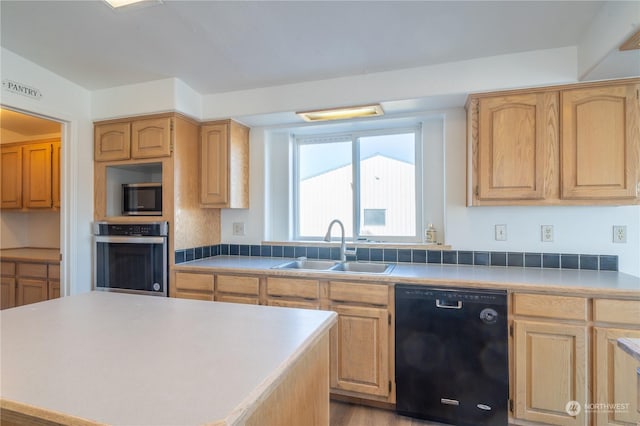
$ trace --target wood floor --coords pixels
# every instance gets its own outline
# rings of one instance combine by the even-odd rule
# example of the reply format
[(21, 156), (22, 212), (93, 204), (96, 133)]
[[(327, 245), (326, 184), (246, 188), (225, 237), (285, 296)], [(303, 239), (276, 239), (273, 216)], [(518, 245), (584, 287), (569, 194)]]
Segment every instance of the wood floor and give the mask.
[(330, 407), (330, 426), (429, 426), (442, 425), (440, 424), (398, 415), (392, 411), (352, 404), (332, 400)]

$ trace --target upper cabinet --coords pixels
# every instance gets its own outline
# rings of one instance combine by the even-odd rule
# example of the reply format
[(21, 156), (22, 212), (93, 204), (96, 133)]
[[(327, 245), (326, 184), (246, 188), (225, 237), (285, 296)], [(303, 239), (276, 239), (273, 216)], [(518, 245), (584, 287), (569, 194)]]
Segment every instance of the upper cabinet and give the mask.
[(640, 79), (473, 95), (469, 99), (467, 106), (468, 171), (468, 205), (532, 205), (573, 204), (637, 204), (640, 200), (639, 188), (640, 180)]
[(634, 201), (638, 198), (640, 151), (640, 101), (638, 100), (640, 84), (627, 84), (562, 91), (562, 146), (561, 195), (563, 199), (628, 199)]
[(60, 207), (60, 141), (56, 139), (31, 143), (10, 144), (2, 147), (1, 194), (1, 209), (48, 209)]
[(201, 163), (200, 170), (201, 177), (200, 188), (200, 200), (202, 207), (219, 208), (249, 208), (249, 129), (231, 120), (215, 122), (205, 123), (201, 128), (200, 158)]
[(135, 159), (144, 159), (170, 156), (172, 148), (172, 123), (170, 117), (164, 117), (127, 121), (111, 122), (94, 125), (94, 142), (95, 146), (94, 153), (96, 161), (113, 161)]

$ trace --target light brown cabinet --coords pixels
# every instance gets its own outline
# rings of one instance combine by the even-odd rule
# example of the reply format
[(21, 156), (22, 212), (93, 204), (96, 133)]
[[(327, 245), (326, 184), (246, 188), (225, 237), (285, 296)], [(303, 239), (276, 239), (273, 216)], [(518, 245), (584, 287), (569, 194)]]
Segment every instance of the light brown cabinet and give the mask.
[(260, 304), (259, 292), (260, 281), (258, 277), (250, 276), (220, 275), (216, 275), (216, 284), (215, 299), (216, 301), (247, 304)]
[(634, 358), (627, 355), (617, 344), (618, 338), (640, 338), (640, 301), (605, 299), (595, 299), (593, 308), (595, 325), (593, 335), (593, 363), (594, 367), (593, 382), (593, 402), (599, 406), (614, 408), (595, 410), (594, 416), (595, 424), (599, 426), (619, 425), (630, 426), (640, 424), (640, 416), (636, 389), (637, 383), (636, 378), (631, 372), (637, 371), (640, 367), (640, 363)]
[(589, 88), (566, 90), (561, 91), (562, 105), (562, 141), (561, 198), (566, 199), (621, 199), (638, 200), (640, 180), (640, 101), (639, 97), (640, 83)]
[(548, 162), (553, 161), (552, 151), (557, 148), (557, 131), (546, 131), (546, 127), (555, 123), (557, 130), (557, 107), (558, 97), (556, 93), (528, 93), (500, 97), (480, 98), (477, 105), (479, 114), (478, 122), (477, 167), (477, 199), (482, 200), (537, 200), (545, 198), (545, 191), (551, 183), (546, 181), (545, 171), (549, 168)]
[(1, 309), (10, 308), (16, 306), (20, 306), (60, 297), (60, 265), (40, 262), (20, 262), (2, 261), (2, 266), (1, 289), (2, 287), (1, 300)]
[(173, 297), (213, 301), (214, 299), (214, 274), (201, 273), (177, 272), (174, 274), (173, 287)]
[(115, 161), (133, 159), (144, 159), (170, 156), (172, 147), (172, 122), (170, 117), (161, 117), (119, 122), (109, 122), (98, 124), (94, 127), (94, 157), (96, 161)]
[(2, 147), (2, 196), (1, 208), (12, 209), (35, 209), (60, 208), (60, 155), (61, 145), (58, 139), (33, 143), (24, 143)]
[(1, 208), (6, 209), (18, 209), (22, 207), (22, 145), (13, 145), (11, 146), (2, 146), (1, 151), (1, 165), (2, 167), (0, 171), (1, 175)]
[(388, 306), (389, 300), (388, 287), (384, 285), (330, 281), (329, 286), (330, 309), (338, 313), (338, 322), (331, 332), (331, 344), (330, 383), (333, 392), (342, 393), (353, 396), (350, 392), (362, 395), (387, 398), (391, 395), (390, 340), (391, 318)]
[(640, 78), (618, 81), (602, 82), (471, 95), (467, 104), (468, 181), (467, 202), (472, 205), (639, 204), (640, 197)]
[(200, 161), (200, 200), (202, 207), (221, 208), (249, 208), (249, 129), (231, 120), (224, 121), (206, 123), (201, 126)]
[(319, 281), (315, 280), (291, 278), (267, 277), (266, 284), (267, 305), (272, 306), (288, 307), (308, 309), (320, 309), (320, 285)]
[(515, 405), (515, 418), (557, 425), (587, 425), (587, 418), (583, 409), (575, 416), (570, 416), (565, 407), (571, 401), (577, 401), (581, 404), (587, 400), (587, 331), (585, 326), (554, 323), (514, 320)]
[(589, 400), (588, 387), (588, 342), (586, 321), (588, 313), (588, 302), (586, 298), (548, 295), (522, 294), (513, 294), (513, 301), (513, 379), (514, 417), (518, 419), (566, 426), (575, 425), (586, 426), (589, 419), (584, 409), (572, 416), (568, 413), (566, 407), (571, 400), (583, 404)]

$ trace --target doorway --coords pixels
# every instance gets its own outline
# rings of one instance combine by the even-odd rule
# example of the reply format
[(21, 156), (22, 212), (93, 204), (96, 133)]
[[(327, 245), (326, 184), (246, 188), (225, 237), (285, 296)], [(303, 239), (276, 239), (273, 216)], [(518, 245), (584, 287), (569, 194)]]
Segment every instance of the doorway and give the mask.
[[(31, 249), (56, 251), (61, 254), (62, 228), (61, 178), (64, 171), (61, 165), (64, 124), (58, 121), (3, 107), (0, 110), (0, 146), (2, 150), (2, 207), (0, 211), (0, 249), (5, 250)], [(13, 161), (9, 155), (5, 157), (6, 152), (18, 152), (19, 162)], [(30, 169), (24, 167), (28, 153), (37, 161), (29, 164)], [(49, 153), (40, 147), (50, 147)], [(29, 180), (35, 175), (40, 179)], [(62, 285), (61, 293), (67, 293)], [(41, 184), (46, 177), (46, 183)], [(48, 193), (49, 198), (43, 195)]]

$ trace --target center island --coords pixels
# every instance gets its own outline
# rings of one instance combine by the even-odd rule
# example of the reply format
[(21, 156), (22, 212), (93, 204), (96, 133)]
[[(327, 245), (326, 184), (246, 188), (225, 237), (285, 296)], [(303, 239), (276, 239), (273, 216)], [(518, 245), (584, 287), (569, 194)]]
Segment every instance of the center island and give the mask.
[(222, 303), (104, 292), (92, 292), (0, 311), (1, 334), (0, 349), (0, 420), (1, 424), (144, 425), (329, 425), (329, 332), (338, 317), (334, 312)]

